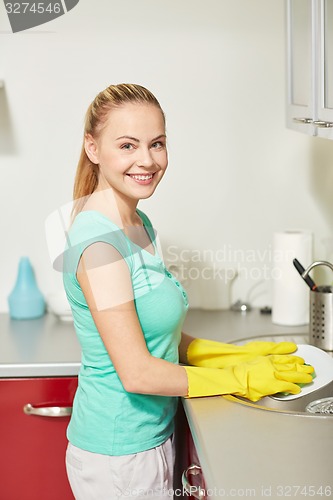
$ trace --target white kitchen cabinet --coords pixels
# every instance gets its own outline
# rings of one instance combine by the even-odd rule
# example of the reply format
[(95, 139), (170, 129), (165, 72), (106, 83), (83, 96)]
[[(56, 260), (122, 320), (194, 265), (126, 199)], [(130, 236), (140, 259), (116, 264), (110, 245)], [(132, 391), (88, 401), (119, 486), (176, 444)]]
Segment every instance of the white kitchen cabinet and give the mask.
[(333, 0), (286, 0), (287, 38), (287, 127), (312, 135), (333, 139)]
[(318, 135), (333, 139), (333, 0), (321, 0), (319, 4), (319, 19), (318, 17), (320, 39), (319, 40), (319, 66), (320, 76), (318, 86), (319, 95), (318, 102), (318, 120), (321, 120), (325, 123), (331, 123), (330, 127), (323, 127), (319, 129)]
[(287, 26), (287, 123), (288, 127), (314, 135), (315, 129), (312, 124), (312, 120), (314, 113), (314, 72), (312, 71), (313, 49), (314, 44), (312, 23), (313, 17), (312, 13), (313, 5), (313, 0), (286, 0)]

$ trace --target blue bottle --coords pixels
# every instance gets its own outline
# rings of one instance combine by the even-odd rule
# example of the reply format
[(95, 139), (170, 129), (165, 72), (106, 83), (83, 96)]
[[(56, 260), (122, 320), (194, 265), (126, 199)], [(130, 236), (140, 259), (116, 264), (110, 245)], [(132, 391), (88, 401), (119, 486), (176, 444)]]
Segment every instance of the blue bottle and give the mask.
[(11, 319), (31, 319), (40, 317), (45, 314), (45, 300), (37, 285), (35, 275), (29, 259), (28, 257), (21, 257), (19, 264), (17, 279), (14, 288), (8, 297), (9, 311)]

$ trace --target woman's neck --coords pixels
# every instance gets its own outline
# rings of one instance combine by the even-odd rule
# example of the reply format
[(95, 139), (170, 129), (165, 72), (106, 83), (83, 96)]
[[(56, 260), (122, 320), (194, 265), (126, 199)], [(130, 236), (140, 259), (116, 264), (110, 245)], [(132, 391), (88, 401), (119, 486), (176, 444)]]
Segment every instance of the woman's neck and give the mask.
[(136, 210), (138, 202), (137, 200), (131, 200), (125, 199), (119, 194), (114, 191), (111, 187), (103, 188), (97, 185), (97, 189), (92, 193), (84, 207), (84, 210), (96, 210), (102, 213), (115, 222), (119, 227), (142, 226), (142, 221)]

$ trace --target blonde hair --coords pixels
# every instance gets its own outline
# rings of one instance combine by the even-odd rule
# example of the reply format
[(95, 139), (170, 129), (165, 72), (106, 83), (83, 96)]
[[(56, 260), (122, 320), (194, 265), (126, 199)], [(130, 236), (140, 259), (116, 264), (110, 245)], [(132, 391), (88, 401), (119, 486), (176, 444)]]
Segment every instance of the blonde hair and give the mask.
[(152, 104), (159, 108), (165, 121), (164, 113), (157, 99), (149, 90), (142, 86), (135, 84), (119, 84), (117, 85), (111, 85), (97, 95), (94, 100), (90, 105), (86, 113), (85, 120), (83, 144), (75, 176), (73, 193), (74, 205), (72, 215), (75, 216), (82, 208), (85, 202), (86, 197), (93, 193), (97, 186), (98, 182), (98, 165), (91, 162), (86, 153), (84, 141), (87, 134), (89, 134), (96, 139), (102, 131), (111, 109), (129, 103)]

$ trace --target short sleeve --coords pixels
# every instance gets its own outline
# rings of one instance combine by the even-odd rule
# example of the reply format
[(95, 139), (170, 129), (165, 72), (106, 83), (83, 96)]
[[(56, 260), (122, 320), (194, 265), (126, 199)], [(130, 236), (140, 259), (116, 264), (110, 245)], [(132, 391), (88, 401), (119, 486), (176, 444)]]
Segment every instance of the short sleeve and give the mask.
[(133, 249), (130, 242), (121, 229), (108, 220), (104, 217), (93, 214), (89, 212), (81, 212), (81, 217), (76, 219), (68, 233), (66, 245), (64, 252), (58, 259), (57, 266), (62, 268), (63, 273), (76, 275), (78, 264), (83, 252), (91, 245), (98, 242), (106, 243), (113, 246), (119, 253), (122, 258), (124, 258), (131, 269), (132, 265), (132, 261)]

